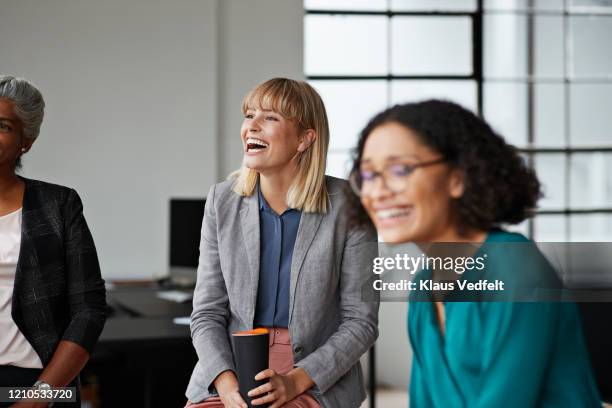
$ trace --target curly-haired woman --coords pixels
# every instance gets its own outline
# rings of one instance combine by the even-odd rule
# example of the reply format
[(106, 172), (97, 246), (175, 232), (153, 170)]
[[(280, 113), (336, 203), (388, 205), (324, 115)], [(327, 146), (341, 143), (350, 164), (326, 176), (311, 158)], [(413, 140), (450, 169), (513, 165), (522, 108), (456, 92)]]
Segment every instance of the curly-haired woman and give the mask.
[[(529, 217), (540, 196), (540, 185), (534, 173), (526, 166), (515, 148), (509, 145), (476, 115), (451, 102), (431, 100), (425, 102), (395, 106), (375, 116), (361, 133), (351, 175), (351, 183), (356, 193), (352, 202), (352, 220), (358, 224), (371, 218), (384, 242), (394, 243), (415, 242), (427, 253), (426, 243), (473, 243), (478, 250), (486, 246), (491, 249), (484, 270), (476, 272), (482, 278), (532, 279), (539, 274), (549, 274), (552, 269), (543, 256), (525, 236), (500, 229), (501, 225), (518, 223)], [(430, 297), (430, 302), (410, 302), (408, 330), (414, 353), (410, 389), (410, 407), (550, 407), (554, 406), (593, 407), (600, 405), (575, 305), (569, 302), (452, 302), (444, 293), (442, 298)], [(533, 262), (526, 262), (518, 256), (522, 251), (506, 243), (523, 243), (529, 249)], [(460, 279), (471, 279), (476, 275), (466, 271)]]

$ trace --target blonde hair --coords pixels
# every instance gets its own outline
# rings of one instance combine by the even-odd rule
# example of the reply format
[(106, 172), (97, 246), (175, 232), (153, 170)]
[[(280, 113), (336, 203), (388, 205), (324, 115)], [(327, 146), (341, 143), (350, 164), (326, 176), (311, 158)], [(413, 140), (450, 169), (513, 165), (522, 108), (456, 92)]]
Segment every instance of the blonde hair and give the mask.
[[(326, 160), (329, 141), (329, 130), (325, 106), (319, 94), (308, 83), (284, 78), (273, 78), (255, 87), (244, 98), (242, 104), (242, 111), (245, 115), (247, 110), (256, 108), (273, 110), (297, 125), (299, 130), (313, 129), (316, 134), (314, 142), (304, 151), (297, 156), (297, 174), (287, 194), (287, 206), (306, 212), (327, 213), (328, 197), (325, 179)], [(258, 179), (258, 172), (243, 165), (233, 175), (237, 177), (233, 190), (240, 195), (249, 196), (254, 193)]]

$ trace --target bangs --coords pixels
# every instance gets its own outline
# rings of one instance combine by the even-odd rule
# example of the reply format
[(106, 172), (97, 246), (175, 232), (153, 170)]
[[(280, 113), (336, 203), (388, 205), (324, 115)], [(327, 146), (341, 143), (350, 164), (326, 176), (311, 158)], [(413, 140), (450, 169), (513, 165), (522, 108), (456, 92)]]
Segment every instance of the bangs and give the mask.
[[(285, 120), (290, 121), (301, 130), (312, 129), (316, 135), (311, 145), (305, 150), (296, 155), (297, 170), (286, 197), (288, 206), (306, 212), (327, 213), (329, 197), (328, 197), (325, 174), (327, 152), (329, 143), (329, 128), (324, 104), (319, 94), (307, 82), (293, 80), (285, 78), (273, 78), (253, 88), (243, 99), (241, 109), (245, 115), (249, 110), (272, 111), (282, 116)], [(233, 188), (234, 193), (244, 196), (250, 196), (255, 192), (259, 176), (258, 172), (247, 167), (243, 164), (237, 174), (237, 178)]]
[(270, 110), (276, 112), (281, 115), (286, 119), (294, 121), (302, 126), (304, 125), (304, 120), (303, 113), (305, 110), (304, 102), (299, 96), (301, 93), (299, 87), (294, 81), (290, 81), (283, 78), (277, 78), (265, 82), (250, 91), (244, 98), (242, 104), (242, 113), (245, 115), (248, 109)]

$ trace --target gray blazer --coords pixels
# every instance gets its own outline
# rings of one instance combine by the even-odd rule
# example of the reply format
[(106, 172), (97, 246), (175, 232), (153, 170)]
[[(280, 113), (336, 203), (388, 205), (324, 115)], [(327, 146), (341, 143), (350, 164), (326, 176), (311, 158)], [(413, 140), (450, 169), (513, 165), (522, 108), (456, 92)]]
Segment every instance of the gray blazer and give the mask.
[[(292, 340), (295, 365), (303, 368), (316, 384), (310, 391), (324, 408), (358, 408), (366, 396), (359, 359), (374, 343), (378, 335), (378, 296), (371, 290), (372, 262), (377, 253), (376, 234), (373, 228), (361, 229), (350, 229), (347, 224), (345, 181), (327, 176), (326, 180), (331, 205), (327, 214), (303, 213), (299, 225), (291, 266), (289, 332)], [(235, 369), (230, 335), (236, 331), (252, 329), (257, 295), (260, 257), (259, 232), (259, 211), (257, 195), (241, 196), (232, 191), (233, 180), (229, 180), (213, 186), (208, 193), (202, 228), (199, 265), (191, 319), (192, 338), (199, 360), (194, 369), (185, 395), (192, 401), (199, 402), (215, 394), (213, 381), (222, 371)]]

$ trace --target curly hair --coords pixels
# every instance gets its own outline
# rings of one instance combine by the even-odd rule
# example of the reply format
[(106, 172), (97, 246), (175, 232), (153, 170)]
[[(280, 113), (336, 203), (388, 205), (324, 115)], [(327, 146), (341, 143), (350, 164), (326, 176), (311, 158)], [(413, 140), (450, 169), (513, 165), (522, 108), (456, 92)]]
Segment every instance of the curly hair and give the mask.
[[(376, 115), (361, 132), (357, 146), (353, 152), (353, 160), (352, 171), (358, 171), (366, 140), (375, 128), (387, 123), (397, 123), (415, 132), (422, 143), (442, 155), (450, 165), (461, 170), (464, 175), (464, 194), (453, 202), (459, 224), (460, 232), (467, 228), (483, 230), (488, 230), (501, 224), (516, 224), (532, 216), (538, 200), (541, 196), (540, 184), (533, 170), (527, 166), (515, 147), (506, 143), (484, 120), (457, 104), (448, 101), (436, 100), (429, 100), (421, 102), (394, 106)], [(369, 218), (358, 197), (354, 194), (350, 194), (349, 217), (352, 225), (362, 225), (369, 222)]]

